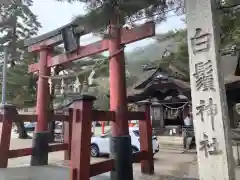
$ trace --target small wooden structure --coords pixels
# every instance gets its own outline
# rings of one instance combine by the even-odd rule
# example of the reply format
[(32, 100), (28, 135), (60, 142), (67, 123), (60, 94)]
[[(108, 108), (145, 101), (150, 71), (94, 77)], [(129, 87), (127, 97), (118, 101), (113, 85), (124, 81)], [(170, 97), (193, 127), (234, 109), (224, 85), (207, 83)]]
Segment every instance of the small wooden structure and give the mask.
[(175, 130), (177, 131), (166, 130), (168, 127), (172, 127), (176, 126), (177, 127), (183, 125), (183, 113), (189, 112), (189, 105), (190, 105), (189, 101), (190, 97), (189, 90), (189, 83), (183, 81), (172, 77), (170, 77), (159, 68), (152, 68), (152, 69), (144, 71), (142, 75), (139, 79), (142, 79), (134, 85), (134, 89), (130, 89), (128, 92), (128, 102), (132, 103), (136, 103), (148, 99), (151, 103), (151, 113), (152, 125), (158, 135), (168, 135), (170, 131), (172, 132), (171, 135), (180, 135), (181, 132), (179, 128)]

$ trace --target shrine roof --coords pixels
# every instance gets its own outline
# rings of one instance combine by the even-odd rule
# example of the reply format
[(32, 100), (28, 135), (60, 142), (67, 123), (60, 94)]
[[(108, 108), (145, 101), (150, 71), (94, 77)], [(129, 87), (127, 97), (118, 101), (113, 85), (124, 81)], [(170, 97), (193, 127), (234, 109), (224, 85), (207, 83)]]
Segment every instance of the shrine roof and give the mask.
[[(239, 72), (240, 66), (240, 57), (230, 55), (226, 55), (221, 57), (221, 71), (222, 71), (224, 76), (224, 80), (225, 84), (234, 83), (232, 82), (240, 81), (240, 70)], [(177, 85), (184, 88), (189, 86), (190, 89), (190, 84), (187, 82), (180, 79), (174, 78), (167, 75), (169, 74), (163, 73), (163, 72), (161, 68), (157, 68), (159, 69), (155, 69), (144, 72), (142, 74), (139, 78), (139, 81), (133, 86), (135, 90), (136, 89), (141, 89), (143, 88), (155, 78), (155, 76), (159, 75), (160, 74), (162, 76), (168, 76), (167, 79), (168, 79)], [(239, 71), (238, 73), (236, 72)]]
[[(129, 88), (129, 91), (134, 91), (140, 90), (140, 91), (150, 85), (152, 85), (153, 82), (161, 83), (161, 84), (164, 83), (164, 86), (170, 86), (174, 84), (179, 87), (183, 89), (190, 88), (190, 87), (189, 83), (180, 79), (175, 78), (168, 75), (168, 73), (162, 72), (164, 71), (160, 68), (156, 68), (151, 70), (143, 71), (142, 73), (138, 79), (139, 79), (133, 86), (133, 87)], [(132, 90), (130, 89), (132, 88)]]
[(181, 80), (170, 77), (167, 77), (169, 78), (163, 80), (159, 79), (152, 80), (143, 88), (139, 89), (133, 88), (135, 87), (129, 88), (128, 88), (127, 92), (128, 96), (128, 100), (129, 102), (133, 101), (137, 101), (145, 99), (149, 97), (158, 97), (159, 100), (164, 100), (165, 97), (170, 96), (177, 96), (180, 94), (182, 94), (190, 98), (189, 96), (190, 94), (190, 84)]
[[(140, 80), (132, 87), (127, 89), (128, 95), (129, 102), (130, 101), (136, 101), (145, 99), (151, 96), (152, 97), (156, 96), (156, 92), (157, 93), (160, 99), (164, 99), (164, 97), (169, 96), (170, 93), (174, 90), (181, 94), (183, 94), (190, 98), (191, 98), (191, 92), (190, 83), (170, 76), (167, 76), (167, 74), (162, 73), (161, 69), (156, 69), (144, 72), (143, 73), (139, 78)], [(233, 56), (227, 55), (229, 56), (223, 56), (221, 59), (221, 69), (223, 73), (224, 77), (225, 86), (227, 91), (229, 90), (236, 89), (240, 88), (240, 70), (237, 74), (237, 72), (239, 70), (239, 60), (237, 56)]]
[(158, 71), (158, 69), (154, 69), (146, 71), (145, 71), (140, 75), (138, 79), (140, 79), (133, 85), (134, 89), (140, 89), (145, 86), (151, 81), (151, 77), (153, 77)]

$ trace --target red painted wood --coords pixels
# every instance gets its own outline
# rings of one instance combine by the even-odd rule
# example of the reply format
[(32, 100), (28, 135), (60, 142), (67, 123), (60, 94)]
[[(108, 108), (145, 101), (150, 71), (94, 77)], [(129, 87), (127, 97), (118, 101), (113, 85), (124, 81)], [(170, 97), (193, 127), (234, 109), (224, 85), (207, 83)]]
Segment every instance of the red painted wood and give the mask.
[(70, 166), (70, 180), (77, 180), (77, 168), (72, 168), (72, 166)]
[(37, 103), (36, 107), (37, 113), (37, 119), (36, 132), (41, 132), (48, 131), (48, 119), (49, 112), (48, 107), (50, 95), (49, 94), (49, 88), (48, 79), (41, 77), (50, 75), (50, 70), (47, 66), (47, 62), (49, 58), (50, 60), (50, 50), (46, 48), (45, 48), (40, 51), (39, 68), (39, 75), (37, 87)]
[(90, 177), (92, 177), (103, 173), (108, 172), (112, 170), (113, 170), (114, 166), (114, 162), (113, 159), (109, 159), (109, 160), (104, 161), (92, 164), (91, 163), (90, 170)]
[(71, 147), (72, 131), (72, 127), (73, 113), (73, 109), (69, 109), (68, 121), (66, 122), (64, 122), (64, 143), (67, 143), (68, 145), (67, 151), (66, 149), (64, 152), (64, 160), (70, 160), (71, 152)]
[(62, 144), (53, 144), (49, 145), (49, 152), (53, 152), (67, 150), (68, 148), (68, 144), (64, 143)]
[(93, 121), (115, 121), (115, 112), (111, 111), (105, 111), (93, 110)]
[(128, 120), (145, 120), (145, 113), (143, 112), (128, 112), (128, 116), (127, 114)]
[[(77, 52), (68, 55), (64, 54), (59, 55), (54, 57), (48, 61), (47, 66), (50, 67), (76, 60), (76, 59), (80, 59), (94, 54), (103, 52), (108, 50), (108, 40), (103, 40), (96, 42), (79, 48)], [(129, 30), (123, 29), (122, 31), (121, 44), (127, 44), (146, 38), (151, 37), (155, 35), (155, 24), (152, 22), (150, 22), (138, 27)], [(38, 71), (38, 63), (33, 64), (29, 65), (29, 72), (33, 72)]]
[[(149, 22), (139, 27), (134, 28), (133, 30), (131, 29), (125, 29), (127, 28), (122, 29), (122, 33), (125, 35), (122, 37), (122, 41), (124, 45), (131, 37), (136, 36), (142, 33), (142, 32), (155, 33), (155, 27), (153, 23), (151, 22)], [(46, 40), (30, 46), (29, 45), (28, 50), (29, 52), (40, 51), (43, 46), (45, 47), (50, 46), (48, 47), (52, 47), (61, 43), (63, 42), (60, 40), (62, 36), (61, 37), (61, 34), (59, 35)], [(151, 28), (150, 30), (149, 26), (153, 26), (152, 30)], [(140, 38), (139, 40), (141, 40)], [(130, 41), (129, 43), (131, 43)]]
[(32, 155), (32, 148), (22, 148), (24, 149), (19, 149), (9, 150), (8, 158), (16, 158), (25, 156), (29, 156)]
[(146, 151), (147, 153), (147, 160), (142, 160), (141, 163), (141, 172), (144, 173), (149, 174), (153, 174), (154, 172), (154, 162), (153, 157), (152, 138), (152, 130), (150, 114), (150, 105), (148, 104), (144, 104), (146, 105), (142, 105), (141, 110), (145, 110), (145, 121), (139, 121), (140, 140), (140, 150), (142, 151)]
[[(19, 149), (9, 150), (8, 157), (9, 158), (14, 158), (26, 156), (32, 155), (32, 148), (22, 148), (24, 149)], [(66, 150), (68, 148), (68, 144), (64, 144), (66, 143), (62, 144), (53, 144), (49, 146), (49, 152), (53, 152)]]
[(137, 41), (150, 37), (155, 36), (155, 23), (153, 22), (148, 22), (138, 27), (132, 28), (134, 29), (129, 29), (123, 28), (121, 34), (122, 32), (121, 40), (121, 44), (129, 44), (134, 42)]
[(17, 112), (16, 108), (12, 106), (5, 106), (3, 110), (3, 121), (1, 125), (2, 126), (1, 129), (0, 146), (0, 168), (7, 168), (8, 162), (8, 156), (10, 145), (11, 136), (12, 126), (13, 121), (11, 120), (15, 119)]
[(91, 129), (93, 116), (92, 115), (92, 106), (93, 102), (89, 100), (83, 101), (85, 100), (81, 101), (75, 101), (73, 105), (73, 111), (72, 134), (71, 155), (71, 168), (73, 169), (77, 169), (76, 175), (76, 179), (73, 175), (70, 178), (70, 180), (89, 180), (90, 176), (90, 157), (91, 135)]
[[(14, 120), (13, 118), (13, 122), (21, 121), (26, 122), (37, 122), (37, 115), (30, 115), (22, 114), (18, 114)], [(67, 115), (63, 115), (57, 114), (58, 115), (54, 115), (53, 118), (54, 120), (61, 121), (68, 121), (68, 117)], [(4, 115), (0, 114), (0, 122), (4, 121), (3, 120), (3, 116)]]
[[(92, 177), (109, 171), (113, 170), (114, 166), (114, 162), (113, 159), (110, 159), (105, 161), (92, 164), (91, 163), (90, 172), (90, 176)], [(143, 160), (147, 160), (148, 158), (148, 152), (146, 151), (142, 151), (138, 152), (134, 154), (133, 155), (133, 162), (136, 163), (141, 162)]]
[[(53, 120), (58, 121), (68, 121), (68, 115), (60, 114), (56, 114), (54, 115), (53, 116)], [(50, 120), (51, 122), (51, 119)]]
[(148, 152), (146, 151), (139, 151), (141, 152), (134, 153), (133, 156), (133, 162), (135, 163), (139, 163), (143, 160), (147, 160), (148, 158)]
[[(112, 136), (120, 136), (129, 135), (129, 130), (127, 118), (127, 103), (125, 75), (125, 65), (124, 52), (122, 51), (116, 55), (111, 58), (109, 62), (109, 68), (110, 76), (109, 78), (110, 82), (109, 87), (110, 85), (110, 107), (111, 111), (115, 111), (116, 113), (116, 118), (114, 122), (112, 122)], [(112, 25), (110, 27), (110, 34), (113, 38), (109, 39), (109, 52), (110, 56), (114, 55), (117, 52), (121, 49), (122, 49), (121, 42), (121, 29)], [(114, 22), (111, 23), (114, 24)]]

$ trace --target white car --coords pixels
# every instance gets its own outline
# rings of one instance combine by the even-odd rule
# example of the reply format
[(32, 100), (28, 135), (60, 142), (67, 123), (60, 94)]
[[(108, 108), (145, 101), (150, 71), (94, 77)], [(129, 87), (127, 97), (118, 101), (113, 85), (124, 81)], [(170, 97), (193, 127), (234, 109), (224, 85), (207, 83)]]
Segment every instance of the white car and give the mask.
[[(91, 139), (91, 155), (92, 157), (96, 157), (100, 155), (101, 154), (109, 154), (110, 152), (110, 139), (111, 131), (108, 131), (107, 133), (101, 136), (93, 136)], [(134, 153), (140, 151), (140, 144), (139, 137), (140, 139), (139, 132), (139, 128), (137, 127), (130, 127), (129, 130), (129, 135), (131, 136), (132, 152)], [(153, 154), (157, 153), (159, 150), (159, 146), (156, 135), (152, 137), (153, 149)]]

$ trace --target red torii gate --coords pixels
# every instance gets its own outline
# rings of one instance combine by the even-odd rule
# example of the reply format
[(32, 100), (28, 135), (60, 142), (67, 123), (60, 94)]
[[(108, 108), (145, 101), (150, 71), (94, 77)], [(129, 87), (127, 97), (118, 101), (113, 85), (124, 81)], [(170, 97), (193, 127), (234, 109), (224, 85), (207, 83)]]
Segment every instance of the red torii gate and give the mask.
[[(61, 64), (65, 64), (75, 60), (89, 56), (109, 50), (111, 56), (116, 52), (120, 51), (119, 47), (114, 47), (114, 43), (110, 42), (111, 43), (109, 46), (109, 40), (103, 40), (78, 48), (76, 52), (69, 54), (63, 54), (52, 57), (52, 47), (60, 43), (59, 38), (53, 37), (29, 46), (28, 49), (29, 52), (40, 52), (39, 63), (29, 65), (29, 72), (34, 72), (39, 71), (39, 76), (37, 92), (37, 106), (38, 120), (37, 131), (45, 131), (47, 128), (47, 112), (46, 114), (47, 107), (48, 89), (49, 89), (47, 80), (48, 79), (40, 76), (50, 76), (50, 67), (52, 67)], [(146, 38), (151, 37), (155, 35), (155, 25), (153, 22), (149, 22), (141, 26), (131, 29), (122, 29), (121, 45), (128, 44)], [(112, 59), (120, 58), (118, 57), (113, 57), (110, 61), (110, 92), (112, 92), (110, 96), (111, 102), (115, 102), (116, 99), (126, 99), (125, 97), (121, 97), (117, 98), (119, 94), (118, 90), (112, 90), (118, 87), (117, 78), (121, 83), (121, 79), (125, 77), (125, 68), (121, 67), (121, 72), (118, 72), (119, 64), (117, 63), (114, 64)], [(121, 91), (127, 91), (122, 89)]]
[[(38, 144), (46, 136), (48, 128), (48, 115), (49, 89), (48, 80), (45, 76), (50, 76), (50, 68), (57, 65), (63, 65), (75, 60), (108, 50), (109, 50), (110, 58), (110, 97), (111, 110), (116, 112), (115, 120), (112, 124), (112, 133), (113, 137), (124, 137), (129, 136), (127, 116), (126, 118), (127, 106), (126, 90), (125, 79), (125, 65), (123, 49), (125, 44), (127, 44), (150, 37), (155, 36), (155, 25), (153, 22), (149, 22), (141, 26), (131, 29), (124, 28), (120, 30), (120, 28), (110, 27), (110, 33), (115, 34), (117, 28), (122, 32), (117, 32), (117, 34), (121, 34), (121, 37), (115, 37), (107, 40), (103, 40), (84, 46), (79, 46), (77, 50), (71, 53), (63, 54), (52, 57), (52, 48), (57, 45), (63, 42), (60, 34), (44, 38), (34, 43), (29, 43), (28, 48), (28, 52), (39, 52), (40, 55), (38, 63), (29, 65), (29, 72), (34, 72), (38, 71), (39, 75), (37, 91), (37, 121), (35, 143)], [(32, 156), (32, 164), (37, 164), (37, 157)], [(130, 167), (128, 171), (133, 171)]]

